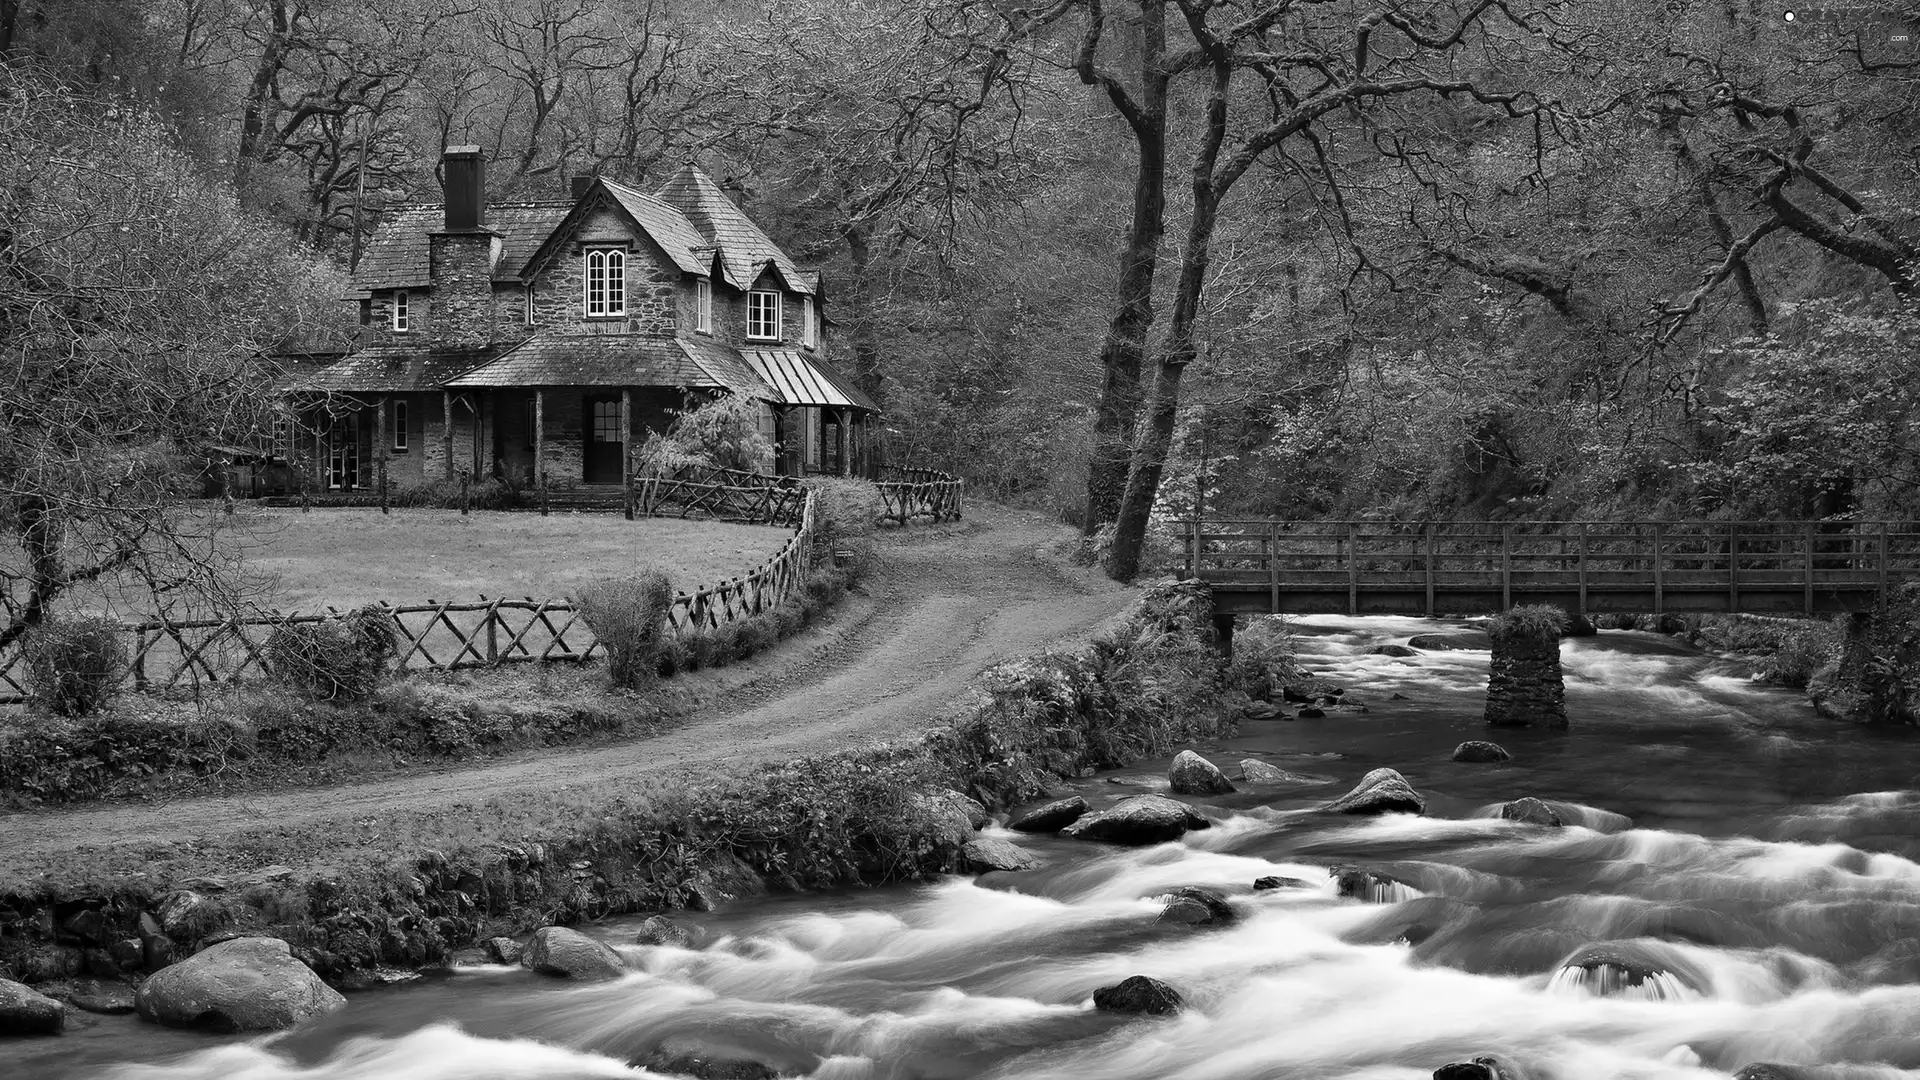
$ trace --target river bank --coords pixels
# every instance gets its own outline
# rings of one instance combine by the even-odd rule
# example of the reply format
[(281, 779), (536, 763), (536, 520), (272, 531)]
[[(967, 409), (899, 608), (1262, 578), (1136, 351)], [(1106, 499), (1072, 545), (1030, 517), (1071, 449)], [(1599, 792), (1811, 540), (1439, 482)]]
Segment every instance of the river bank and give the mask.
[(1171, 588), (1151, 593), (1097, 645), (1082, 654), (1035, 657), (998, 672), (977, 709), (921, 738), (748, 769), (709, 769), (608, 789), (523, 793), (448, 810), (413, 810), (353, 822), (345, 831), (362, 842), (343, 847), (338, 820), (288, 824), (197, 844), (190, 876), (141, 863), (139, 850), (70, 851), (58, 867), (13, 865), (0, 892), (0, 963), (15, 978), (65, 989), (76, 978), (134, 976), (236, 934), (286, 939), (295, 956), (338, 985), (366, 985), (396, 970), (431, 968), (495, 935), (631, 912), (713, 907), (743, 894), (886, 884), (954, 870), (973, 829), (938, 792), (953, 788), (992, 806), (1034, 796), (1062, 777), (1114, 765), (1220, 729), (1241, 701), (1208, 642), (1205, 593)]

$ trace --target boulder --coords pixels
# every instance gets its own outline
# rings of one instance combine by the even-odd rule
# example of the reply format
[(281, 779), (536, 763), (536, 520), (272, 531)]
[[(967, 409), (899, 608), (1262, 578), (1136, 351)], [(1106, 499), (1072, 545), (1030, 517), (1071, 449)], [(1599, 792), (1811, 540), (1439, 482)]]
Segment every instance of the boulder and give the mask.
[(1222, 894), (1213, 889), (1195, 886), (1183, 886), (1171, 892), (1156, 921), (1160, 922), (1196, 926), (1214, 926), (1227, 925), (1237, 921), (1238, 915)]
[(1171, 789), (1175, 793), (1193, 795), (1214, 795), (1230, 793), (1235, 790), (1232, 784), (1216, 766), (1193, 750), (1185, 750), (1175, 757), (1168, 770), (1168, 778)]
[(1460, 743), (1453, 752), (1452, 760), (1457, 762), (1480, 763), (1493, 763), (1511, 760), (1511, 754), (1498, 744), (1482, 740), (1471, 740)]
[(1301, 719), (1312, 719), (1323, 718), (1326, 714), (1324, 710), (1315, 706), (1304, 706), (1298, 710), (1297, 717)]
[(227, 922), (227, 913), (222, 905), (200, 892), (188, 889), (174, 891), (166, 896), (155, 913), (158, 928), (161, 933), (178, 942), (189, 943), (220, 929)]
[(1251, 758), (1242, 760), (1238, 763), (1242, 778), (1246, 782), (1270, 785), (1316, 785), (1330, 782), (1327, 778), (1289, 772), (1267, 762)]
[(733, 1059), (690, 1053), (672, 1053), (661, 1051), (629, 1063), (633, 1066), (654, 1073), (692, 1078), (696, 1080), (776, 1080), (782, 1074), (766, 1064), (748, 1059)]
[(1507, 820), (1542, 826), (1558, 828), (1563, 826), (1564, 822), (1553, 808), (1538, 798), (1524, 797), (1505, 804), (1501, 810), (1501, 817)]
[(1432, 1075), (1435, 1080), (1499, 1080), (1499, 1075), (1496, 1069), (1480, 1060), (1450, 1063), (1435, 1070)]
[(1288, 714), (1280, 707), (1264, 701), (1256, 701), (1243, 709), (1242, 714), (1245, 719), (1253, 721), (1265, 721), (1289, 719)]
[(1253, 884), (1254, 891), (1270, 891), (1285, 888), (1312, 888), (1311, 884), (1300, 879), (1274, 875), (1269, 875), (1257, 878)]
[(537, 930), (526, 944), (521, 959), (521, 965), (539, 973), (586, 981), (597, 981), (618, 978), (626, 974), (627, 970), (618, 953), (606, 944), (577, 931), (562, 927), (549, 926)]
[(1739, 1069), (1734, 1075), (1733, 1080), (1811, 1080), (1815, 1074), (1803, 1068), (1772, 1063), (1751, 1063)]
[(1364, 651), (1366, 655), (1374, 655), (1398, 658), (1414, 657), (1419, 655), (1417, 650), (1406, 645), (1389, 643), (1374, 646)]
[(916, 807), (928, 816), (935, 830), (932, 838), (938, 849), (955, 850), (972, 838), (976, 830), (974, 809), (980, 805), (956, 792), (941, 790), (916, 795), (913, 800)]
[(324, 983), (313, 970), (292, 956), (287, 942), (275, 938), (253, 937), (223, 941), (154, 974), (142, 984), (136, 996), (136, 1008), (142, 1019), (168, 1026), (205, 1028), (223, 1032), (281, 1030), (345, 1006), (345, 998)]
[(1407, 644), (1414, 649), (1432, 651), (1491, 650), (1491, 641), (1487, 634), (1480, 630), (1461, 630), (1417, 635), (1408, 640)]
[(1176, 990), (1159, 980), (1135, 974), (1117, 984), (1097, 989), (1092, 996), (1096, 1009), (1108, 1012), (1161, 1015), (1174, 1013), (1182, 1007), (1182, 998)]
[(1083, 797), (1077, 795), (1067, 798), (1053, 801), (1013, 817), (1008, 823), (1008, 828), (1017, 831), (1031, 833), (1047, 833), (1056, 832), (1072, 824), (1090, 811), (1090, 806)]
[(1109, 808), (1084, 815), (1062, 831), (1063, 835), (1079, 839), (1099, 840), (1132, 845), (1152, 844), (1173, 840), (1191, 830), (1205, 828), (1210, 824), (1204, 816), (1185, 804), (1159, 795), (1140, 795), (1122, 799)]
[(1337, 865), (1329, 868), (1329, 876), (1335, 880), (1337, 894), (1342, 897), (1362, 900), (1373, 903), (1398, 903), (1423, 896), (1419, 889), (1392, 875), (1352, 865)]
[(512, 938), (500, 936), (488, 938), (485, 944), (487, 954), (493, 962), (506, 965), (519, 965), (523, 954), (523, 946)]
[(71, 1006), (82, 1011), (102, 1015), (127, 1015), (136, 1012), (135, 994), (132, 988), (123, 983), (114, 982), (82, 983), (67, 1000)]
[(696, 939), (693, 930), (664, 915), (653, 915), (643, 922), (636, 933), (633, 943), (641, 945), (668, 946), (680, 948), (692, 948)]
[(0, 1036), (52, 1035), (61, 1033), (65, 1025), (65, 1008), (61, 1003), (22, 984), (5, 979), (0, 979)]
[(1591, 637), (1596, 636), (1598, 629), (1594, 621), (1582, 612), (1569, 612), (1561, 637), (1566, 638)]
[(1378, 768), (1368, 773), (1351, 791), (1323, 807), (1326, 812), (1360, 815), (1367, 815), (1394, 812), (1419, 814), (1424, 813), (1424, 800), (1397, 771), (1390, 768)]
[(976, 872), (1009, 871), (1021, 871), (1033, 868), (1039, 862), (1032, 854), (1016, 845), (1004, 840), (988, 838), (981, 838), (969, 842), (962, 848), (962, 855), (967, 865)]
[(1648, 939), (1598, 942), (1583, 945), (1561, 961), (1553, 983), (1569, 983), (1598, 997), (1624, 997), (1643, 1000), (1671, 1000), (1705, 992), (1709, 982), (1706, 974), (1666, 942)]

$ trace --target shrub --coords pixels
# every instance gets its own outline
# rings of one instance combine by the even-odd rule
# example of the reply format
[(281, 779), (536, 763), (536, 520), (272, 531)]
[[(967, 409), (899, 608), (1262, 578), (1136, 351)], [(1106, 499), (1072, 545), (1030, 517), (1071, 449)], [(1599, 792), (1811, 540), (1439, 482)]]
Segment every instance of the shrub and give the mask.
[(1550, 605), (1521, 605), (1488, 619), (1486, 627), (1489, 636), (1496, 642), (1532, 642), (1543, 646), (1552, 642), (1557, 649), (1557, 642), (1568, 626), (1568, 616), (1561, 608)]
[(95, 712), (115, 694), (128, 660), (120, 629), (110, 620), (96, 616), (47, 621), (35, 626), (23, 639), (27, 689), (36, 702), (58, 716), (79, 717)]
[(370, 696), (378, 687), (395, 648), (391, 617), (379, 605), (369, 605), (345, 616), (318, 621), (280, 624), (270, 635), (263, 650), (266, 670), (272, 679), (310, 699), (321, 701), (360, 701)]
[(586, 585), (576, 599), (581, 615), (607, 653), (609, 676), (615, 685), (630, 688), (643, 685), (659, 674), (663, 641), (669, 633), (667, 617), (675, 595), (666, 575), (653, 570), (636, 576), (604, 579)]
[(834, 549), (850, 548), (875, 533), (883, 505), (877, 488), (868, 481), (827, 477), (813, 477), (802, 485), (813, 494), (816, 550), (830, 553)]
[(636, 472), (641, 475), (671, 476), (683, 468), (705, 466), (756, 472), (771, 455), (773, 448), (759, 428), (761, 403), (743, 395), (727, 395), (678, 413), (666, 434), (652, 434), (635, 453)]

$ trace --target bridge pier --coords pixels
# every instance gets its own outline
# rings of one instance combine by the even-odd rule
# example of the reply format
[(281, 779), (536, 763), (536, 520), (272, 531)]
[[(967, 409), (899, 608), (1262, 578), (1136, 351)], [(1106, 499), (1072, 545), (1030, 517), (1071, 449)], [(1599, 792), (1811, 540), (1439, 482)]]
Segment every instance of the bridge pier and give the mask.
[(1224, 660), (1231, 661), (1234, 655), (1233, 644), (1236, 615), (1216, 612), (1212, 616), (1212, 624), (1216, 646)]
[(1529, 726), (1538, 722), (1560, 730), (1568, 727), (1559, 643), (1568, 618), (1560, 608), (1544, 605), (1517, 607), (1493, 618), (1487, 626), (1492, 648), (1487, 696), (1484, 717), (1489, 726)]

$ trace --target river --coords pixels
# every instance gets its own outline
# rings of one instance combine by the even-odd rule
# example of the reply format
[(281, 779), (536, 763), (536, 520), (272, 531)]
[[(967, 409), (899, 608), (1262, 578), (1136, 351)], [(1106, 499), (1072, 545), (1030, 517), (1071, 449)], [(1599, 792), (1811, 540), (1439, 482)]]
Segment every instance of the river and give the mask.
[[(1490, 735), (1515, 756), (1502, 765), (1452, 763), (1455, 743), (1490, 736), (1479, 720), (1488, 654), (1471, 650), (1399, 659), (1365, 654), (1368, 646), (1443, 627), (1429, 620), (1314, 618), (1299, 621), (1306, 661), (1368, 707), (1295, 722), (1247, 722), (1238, 738), (1196, 748), (1237, 778), (1237, 760), (1255, 757), (1327, 784), (1243, 790), (1204, 804), (1214, 827), (1141, 850), (1006, 833), (1045, 860), (1039, 870), (856, 893), (769, 898), (686, 919), (703, 935), (697, 949), (628, 945), (638, 920), (612, 920), (589, 929), (620, 947), (635, 974), (614, 983), (574, 986), (508, 968), (476, 967), (351, 995), (348, 1007), (303, 1029), (267, 1039), (225, 1039), (98, 1016), (63, 1037), (0, 1046), (0, 1076), (129, 1080), (495, 1080), (646, 1076), (626, 1065), (663, 1047), (754, 1059), (819, 1080), (985, 1078), (1414, 1080), (1447, 1063), (1494, 1054), (1515, 1078), (1719, 1078), (1752, 1061), (1854, 1066), (1828, 1076), (1920, 1077), (1920, 807), (1912, 733), (1861, 730), (1818, 719), (1799, 694), (1752, 685), (1743, 669), (1649, 634), (1610, 632), (1564, 644), (1571, 731), (1501, 730)], [(1310, 811), (1381, 765), (1397, 768), (1430, 800), (1426, 817), (1340, 818)], [(1172, 1017), (1124, 1017), (1092, 1010), (1091, 991), (1138, 972), (1175, 986), (1190, 1006)], [(1157, 924), (1163, 894), (1185, 884), (1219, 888), (1242, 916), (1225, 928)], [(1072, 784), (1094, 804), (1165, 785), (1162, 759)], [(1557, 802), (1576, 823), (1556, 830), (1499, 820), (1499, 804), (1528, 794)], [(1621, 940), (1657, 974), (1561, 964), (1586, 943)], [(1350, 862), (1393, 877), (1373, 901), (1339, 897), (1327, 867)], [(1297, 883), (1257, 893), (1251, 883), (1271, 874)]]

